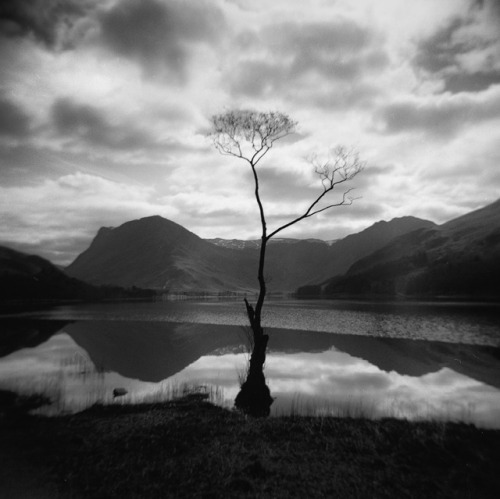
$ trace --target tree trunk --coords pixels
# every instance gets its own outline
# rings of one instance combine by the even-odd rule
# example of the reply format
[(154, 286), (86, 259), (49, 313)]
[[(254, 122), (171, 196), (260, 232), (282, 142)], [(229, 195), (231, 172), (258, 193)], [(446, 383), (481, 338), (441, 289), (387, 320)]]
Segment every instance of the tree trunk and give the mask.
[(261, 324), (260, 317), (257, 316), (253, 308), (245, 298), (246, 308), (253, 334), (253, 340), (254, 342), (249, 365), (249, 376), (254, 375), (260, 372), (263, 372), (266, 356), (266, 352), (269, 336), (265, 334)]
[(235, 406), (246, 414), (256, 417), (267, 417), (270, 413), (270, 408), (273, 402), (269, 388), (266, 383), (264, 372), (264, 366), (268, 339), (268, 335), (262, 334), (254, 339), (255, 340), (251, 356), (247, 377), (235, 399)]
[(235, 406), (247, 414), (259, 417), (267, 417), (270, 413), (270, 407), (273, 402), (270, 392), (265, 380), (264, 371), (264, 366), (266, 358), (266, 352), (269, 336), (265, 334), (261, 324), (261, 313), (266, 293), (266, 289), (264, 277), (264, 262), (266, 246), (267, 241), (264, 234), (262, 240), (259, 265), (258, 281), (259, 279), (260, 290), (255, 311), (245, 298), (245, 303), (250, 324), (253, 334), (253, 346), (246, 380), (242, 385), (240, 391), (235, 400)]

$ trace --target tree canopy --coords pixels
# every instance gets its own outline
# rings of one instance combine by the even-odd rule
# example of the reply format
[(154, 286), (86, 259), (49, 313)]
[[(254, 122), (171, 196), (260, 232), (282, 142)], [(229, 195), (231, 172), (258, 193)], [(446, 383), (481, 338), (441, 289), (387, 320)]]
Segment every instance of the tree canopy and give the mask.
[(250, 110), (234, 110), (211, 117), (212, 127), (210, 134), (215, 146), (221, 154), (235, 156), (246, 160), (255, 166), (269, 150), (277, 140), (295, 132), (297, 123), (286, 114), (279, 112), (261, 112)]

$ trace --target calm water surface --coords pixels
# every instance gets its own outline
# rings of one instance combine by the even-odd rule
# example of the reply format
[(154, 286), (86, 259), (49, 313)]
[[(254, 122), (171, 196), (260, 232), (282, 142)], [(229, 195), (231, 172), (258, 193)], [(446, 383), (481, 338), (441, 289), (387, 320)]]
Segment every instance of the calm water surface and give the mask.
[[(268, 303), (264, 310), (266, 326), (271, 338), (265, 373), (275, 402), (272, 407), (273, 414), (300, 413), (313, 414), (328, 413), (353, 416), (451, 419), (472, 422), (479, 426), (500, 428), (500, 310), (498, 306), (464, 304), (380, 303), (276, 300)], [(107, 304), (62, 306), (0, 317), (0, 389), (14, 390), (22, 394), (45, 393), (55, 402), (41, 411), (50, 414), (80, 410), (96, 402), (117, 403), (167, 399), (186, 386), (203, 386), (217, 403), (230, 407), (239, 388), (239, 378), (245, 373), (248, 357), (245, 347), (246, 311), (241, 301), (213, 301)], [(114, 388), (126, 389), (126, 396), (113, 399)]]

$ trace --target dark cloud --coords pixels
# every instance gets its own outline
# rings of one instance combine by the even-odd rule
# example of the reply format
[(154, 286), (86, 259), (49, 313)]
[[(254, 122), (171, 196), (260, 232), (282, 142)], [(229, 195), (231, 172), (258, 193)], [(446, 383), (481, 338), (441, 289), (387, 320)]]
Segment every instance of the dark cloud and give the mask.
[(353, 201), (352, 205), (347, 205), (336, 208), (335, 209), (340, 215), (348, 217), (349, 221), (360, 220), (375, 220), (383, 216), (385, 212), (383, 207), (379, 201), (368, 201), (372, 197), (367, 195), (369, 192), (356, 189), (349, 194), (354, 198), (360, 197), (363, 199), (357, 199)]
[(0, 33), (4, 36), (10, 37), (23, 36), (29, 36), (50, 48), (70, 48), (73, 44), (76, 35), (75, 26), (80, 19), (88, 14), (96, 4), (96, 0), (3, 0), (0, 4)]
[(33, 223), (27, 220), (22, 214), (6, 213), (0, 215), (0, 224), (4, 227), (15, 227), (15, 231), (21, 231), (32, 236), (32, 241), (27, 240), (21, 241), (17, 240), (10, 235), (0, 239), (0, 245), (8, 247), (27, 254), (35, 254), (47, 259), (52, 262), (69, 264), (68, 255), (71, 255), (71, 260), (87, 246), (93, 235), (93, 229), (84, 230), (85, 234), (74, 235), (62, 239), (58, 233), (52, 237), (45, 235), (46, 229), (34, 229)]
[[(131, 157), (115, 154), (115, 150), (93, 147), (86, 143), (79, 147), (69, 147), (59, 150), (50, 144), (44, 146), (26, 141), (20, 141), (10, 147), (0, 148), (0, 183), (3, 187), (10, 186), (17, 186), (36, 185), (47, 178), (56, 179), (62, 174), (72, 173), (76, 171), (89, 171), (99, 175), (108, 176), (125, 181), (154, 182), (165, 172), (165, 165), (178, 159), (178, 152), (181, 146), (165, 144), (163, 149), (159, 149), (138, 159), (136, 155)], [(156, 160), (155, 152), (161, 161)]]
[[(364, 198), (355, 200), (351, 205), (339, 206), (325, 211), (293, 226), (280, 233), (280, 237), (315, 238), (329, 240), (344, 237), (355, 232), (352, 227), (361, 223), (361, 227), (365, 227), (374, 221), (383, 218), (386, 214), (384, 208), (379, 201), (370, 201)], [(298, 216), (304, 213), (297, 207), (296, 211), (285, 214), (275, 215), (271, 213), (266, 215), (271, 230), (287, 223), (294, 219)], [(329, 196), (328, 201), (333, 202), (341, 200), (341, 194)], [(360, 196), (363, 194), (357, 190), (352, 193), (354, 197)]]
[(376, 118), (378, 130), (382, 132), (391, 134), (410, 131), (425, 131), (435, 136), (447, 136), (472, 123), (498, 118), (500, 111), (500, 97), (479, 101), (472, 98), (457, 96), (451, 99), (430, 101), (423, 103), (412, 101), (404, 101), (392, 103), (380, 110)]
[[(287, 202), (294, 202), (297, 210), (303, 212), (323, 193), (323, 186), (318, 175), (314, 173), (314, 166), (305, 160), (303, 168), (306, 176), (294, 171), (288, 171), (281, 168), (269, 166), (258, 168), (258, 173), (261, 196), (265, 202), (277, 200)], [(343, 192), (350, 188), (357, 188), (353, 196), (357, 197), (359, 188), (366, 185), (372, 187), (379, 177), (391, 171), (394, 167), (388, 166), (383, 168), (374, 166), (365, 170), (358, 176), (348, 183), (337, 186), (322, 202), (322, 206), (339, 201)], [(249, 196), (252, 191), (254, 183), (252, 172), (247, 169), (244, 174), (243, 183), (248, 186)]]
[(376, 187), (382, 185), (383, 187), (385, 181), (389, 178), (391, 178), (396, 169), (394, 165), (390, 164), (379, 165), (369, 164), (365, 168), (351, 183), (357, 189), (353, 194), (354, 196), (363, 195), (363, 192), (369, 192)]
[(198, 223), (201, 218), (205, 224), (219, 226), (224, 226), (230, 221), (231, 224), (238, 224), (239, 219), (241, 222), (241, 213), (238, 209), (227, 206), (222, 209), (211, 209), (204, 206), (199, 206), (195, 204), (191, 205), (184, 203), (182, 205), (182, 211), (183, 215)]
[(324, 108), (347, 109), (357, 107), (367, 108), (371, 107), (376, 97), (381, 94), (381, 89), (368, 82), (356, 82), (354, 85), (347, 82), (343, 85), (338, 84), (322, 89), (318, 88), (313, 91), (298, 97), (298, 101), (306, 102), (314, 105), (320, 108)]
[(25, 136), (29, 133), (30, 125), (30, 118), (21, 108), (9, 100), (1, 96), (0, 97), (0, 136), (17, 137), (21, 137)]
[(494, 71), (481, 71), (474, 73), (465, 73), (463, 72), (451, 74), (445, 77), (445, 90), (455, 93), (466, 91), (469, 92), (477, 92), (490, 87), (491, 85), (500, 83), (500, 70)]
[[(11, 240), (0, 241), (0, 244), (20, 252), (32, 255), (36, 255), (46, 259), (55, 264), (65, 266), (70, 264), (78, 254), (85, 250), (92, 238), (90, 235), (86, 237), (82, 236), (75, 236), (66, 239), (62, 238), (58, 235), (52, 239), (43, 239), (35, 243), (22, 242)], [(33, 225), (26, 225), (26, 232), (33, 232)]]
[(484, 10), (490, 18), (497, 22), (500, 20), (500, 0), (474, 0), (472, 6), (473, 9)]
[(464, 43), (460, 42), (455, 39), (456, 32), (466, 24), (464, 19), (456, 18), (449, 21), (447, 25), (439, 30), (429, 37), (419, 41), (417, 45), (417, 53), (413, 61), (414, 65), (430, 73), (438, 73), (445, 69), (454, 68), (457, 63), (456, 61), (457, 55), (465, 51), (466, 47)]
[[(352, 88), (362, 84), (366, 75), (383, 69), (388, 63), (388, 58), (382, 47), (380, 40), (374, 32), (349, 21), (340, 21), (336, 23), (283, 23), (262, 29), (259, 33), (248, 32), (241, 34), (238, 39), (242, 52), (249, 50), (260, 52), (260, 57), (246, 60), (242, 58), (232, 76), (232, 92), (253, 96), (263, 96), (275, 94), (293, 94), (295, 98), (302, 87), (307, 89), (308, 98), (324, 91), (323, 85), (338, 89), (340, 83)], [(319, 89), (311, 87), (310, 77), (317, 80)], [(344, 87), (340, 84), (340, 93)]]
[(370, 44), (373, 40), (373, 33), (350, 20), (342, 20), (337, 22), (316, 22), (307, 24), (287, 22), (274, 24), (262, 30), (259, 38), (264, 37), (269, 45), (283, 53), (290, 52), (295, 52), (299, 54), (318, 52), (322, 53), (331, 51), (358, 52)]
[[(310, 233), (314, 230), (314, 223), (320, 227), (326, 223), (330, 217), (334, 217), (336, 224), (339, 216), (348, 218), (350, 223), (356, 220), (372, 219), (375, 217), (383, 216), (385, 208), (376, 202), (370, 202), (364, 199), (355, 199), (353, 203), (335, 207), (325, 211), (311, 218), (308, 218), (306, 223), (313, 226), (304, 229)], [(268, 213), (265, 218), (276, 227), (287, 223), (303, 214), (315, 198), (310, 198), (308, 202), (302, 201), (302, 206), (299, 199), (295, 211), (278, 214)], [(336, 190), (330, 194), (317, 205), (319, 209), (323, 208), (331, 204), (341, 202), (343, 190)], [(362, 197), (363, 193), (356, 189), (350, 193), (350, 197), (357, 198)]]
[(0, 148), (0, 185), (4, 187), (13, 186), (26, 185), (28, 178), (30, 183), (36, 182), (45, 177), (51, 165), (45, 155), (40, 153), (40, 150), (31, 146), (24, 141), (20, 142), (10, 147), (6, 147)]
[(53, 123), (58, 133), (62, 135), (86, 142), (86, 143), (116, 149), (126, 150), (139, 149), (155, 145), (155, 140), (144, 131), (136, 128), (133, 124), (113, 123), (97, 108), (89, 105), (77, 103), (69, 99), (60, 99), (55, 102), (52, 111)]
[[(474, 14), (479, 10), (487, 10), (490, 23), (495, 17), (499, 26), (500, 16), (499, 2), (493, 1), (479, 1), (474, 3), (473, 7), (462, 15), (449, 20), (447, 24), (439, 29), (429, 37), (419, 40), (417, 44), (417, 52), (412, 62), (416, 70), (428, 77), (440, 79), (444, 82), (443, 90), (453, 93), (466, 92), (478, 92), (488, 88), (492, 85), (500, 82), (500, 72), (491, 52), (497, 53), (500, 42), (500, 35), (495, 38), (483, 33), (484, 29), (479, 23)], [(463, 64), (464, 56), (475, 61), (475, 69), (466, 68)], [(479, 55), (483, 50), (486, 54), (490, 51), (490, 55)]]
[[(92, 107), (64, 101), (56, 103), (52, 112), (52, 124), (57, 134), (63, 137), (69, 147), (59, 148), (59, 141), (48, 141), (43, 145), (32, 140), (32, 134), (18, 136), (21, 140), (13, 141), (6, 147), (0, 147), (0, 185), (5, 186), (33, 185), (46, 178), (57, 178), (61, 175), (78, 171), (85, 171), (114, 178), (125, 182), (134, 181), (155, 183), (165, 172), (165, 165), (178, 165), (180, 155), (197, 153), (201, 154), (200, 149), (172, 138), (163, 137), (160, 142), (141, 130), (136, 130), (133, 124), (119, 124), (111, 125), (99, 111)], [(0, 106), (0, 126), (4, 115)], [(83, 117), (78, 114), (83, 107)]]
[(244, 230), (248, 228), (248, 225), (254, 226), (255, 234), (259, 234), (259, 216), (257, 212), (257, 206), (253, 207), (254, 212), (242, 214), (241, 210), (231, 207), (229, 204), (222, 209), (208, 209), (200, 203), (191, 205), (185, 203), (179, 204), (175, 203), (175, 206), (181, 208), (182, 213), (181, 218), (175, 220), (179, 223), (201, 237), (213, 238), (214, 237), (228, 237), (243, 238)]
[[(260, 185), (263, 198), (270, 201), (277, 199), (289, 201), (294, 200), (299, 204), (303, 200), (312, 202), (322, 191), (322, 186), (318, 177), (316, 186), (310, 186), (305, 183), (304, 177), (293, 172), (284, 171), (279, 168), (267, 168), (260, 168), (258, 172)], [(248, 186), (253, 186), (253, 178), (250, 172), (247, 172), (245, 176), (248, 180)], [(312, 165), (309, 169), (312, 177), (314, 175)]]
[(121, 55), (136, 60), (149, 72), (169, 70), (175, 75), (183, 78), (191, 44), (202, 42), (214, 42), (219, 36), (225, 24), (223, 14), (217, 7), (202, 1), (184, 2), (173, 0), (162, 2), (158, 0), (123, 0), (101, 15), (100, 20), (104, 43), (111, 49)]
[(287, 81), (288, 69), (286, 65), (278, 62), (269, 62), (265, 60), (251, 61), (244, 61), (240, 63), (237, 70), (231, 75), (232, 83), (232, 91), (237, 94), (243, 94), (251, 97), (266, 96), (273, 93), (281, 92)]

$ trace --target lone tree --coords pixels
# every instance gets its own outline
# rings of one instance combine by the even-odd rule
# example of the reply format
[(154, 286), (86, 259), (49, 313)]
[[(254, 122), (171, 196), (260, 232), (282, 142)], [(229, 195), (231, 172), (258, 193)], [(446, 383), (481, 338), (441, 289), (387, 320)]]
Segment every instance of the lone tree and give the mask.
[(264, 207), (260, 196), (257, 166), (277, 141), (295, 132), (297, 123), (286, 114), (279, 112), (259, 112), (251, 110), (232, 110), (212, 117), (209, 135), (219, 153), (238, 158), (248, 163), (253, 174), (256, 200), (259, 210), (262, 231), (258, 269), (259, 294), (254, 308), (245, 297), (246, 309), (253, 335), (253, 346), (247, 376), (235, 401), (235, 405), (247, 413), (255, 415), (268, 415), (273, 400), (265, 381), (263, 370), (266, 357), (266, 350), (269, 338), (262, 327), (262, 311), (266, 295), (266, 283), (264, 274), (266, 250), (269, 240), (283, 230), (303, 220), (334, 207), (351, 204), (353, 200), (349, 195), (351, 188), (344, 190), (340, 200), (332, 203), (325, 203), (323, 199), (339, 185), (349, 181), (362, 171), (363, 165), (356, 153), (352, 153), (343, 147), (334, 148), (330, 157), (322, 163), (316, 157), (311, 160), (322, 187), (318, 195), (302, 214), (285, 224), (273, 230), (268, 231)]

